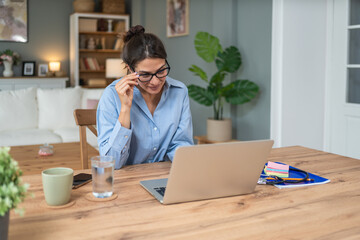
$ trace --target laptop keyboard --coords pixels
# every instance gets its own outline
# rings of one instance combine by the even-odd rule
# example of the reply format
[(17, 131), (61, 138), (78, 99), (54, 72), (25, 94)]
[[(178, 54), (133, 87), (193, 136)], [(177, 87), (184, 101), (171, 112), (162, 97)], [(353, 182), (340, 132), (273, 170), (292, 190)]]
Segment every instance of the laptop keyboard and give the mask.
[(153, 189), (156, 190), (160, 195), (164, 196), (166, 188), (167, 187), (157, 187)]

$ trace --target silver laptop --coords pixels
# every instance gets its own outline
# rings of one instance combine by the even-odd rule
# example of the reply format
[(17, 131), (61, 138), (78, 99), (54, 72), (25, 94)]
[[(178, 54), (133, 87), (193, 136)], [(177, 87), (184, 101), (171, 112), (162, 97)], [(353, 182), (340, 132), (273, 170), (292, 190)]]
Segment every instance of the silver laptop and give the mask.
[(235, 142), (225, 143), (196, 145), (179, 147), (176, 151), (168, 178), (164, 179), (157, 179), (141, 181), (140, 184), (150, 193), (163, 204), (168, 204), (192, 201), (215, 198), (246, 194), (253, 192), (273, 144), (273, 140), (262, 140), (258, 141)]

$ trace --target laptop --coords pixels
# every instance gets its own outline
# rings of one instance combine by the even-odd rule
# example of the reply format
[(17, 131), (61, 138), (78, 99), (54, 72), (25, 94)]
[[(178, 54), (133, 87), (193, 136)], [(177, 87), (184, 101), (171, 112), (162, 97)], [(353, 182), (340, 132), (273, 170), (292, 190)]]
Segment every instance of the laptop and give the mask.
[(140, 184), (151, 194), (163, 204), (169, 204), (193, 201), (247, 194), (253, 192), (274, 142), (273, 140), (260, 140), (258, 141), (244, 141), (213, 144), (206, 144), (180, 147), (176, 150), (168, 178), (162, 179), (156, 179), (141, 181)]

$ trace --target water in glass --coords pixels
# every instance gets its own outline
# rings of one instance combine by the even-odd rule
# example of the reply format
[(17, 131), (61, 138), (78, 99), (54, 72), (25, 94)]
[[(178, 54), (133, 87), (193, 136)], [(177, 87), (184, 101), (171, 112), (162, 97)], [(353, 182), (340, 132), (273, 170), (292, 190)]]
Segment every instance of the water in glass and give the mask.
[(98, 198), (106, 198), (112, 196), (113, 192), (113, 179), (114, 165), (114, 161), (108, 161), (96, 160), (92, 159), (92, 175), (93, 191), (93, 195)]

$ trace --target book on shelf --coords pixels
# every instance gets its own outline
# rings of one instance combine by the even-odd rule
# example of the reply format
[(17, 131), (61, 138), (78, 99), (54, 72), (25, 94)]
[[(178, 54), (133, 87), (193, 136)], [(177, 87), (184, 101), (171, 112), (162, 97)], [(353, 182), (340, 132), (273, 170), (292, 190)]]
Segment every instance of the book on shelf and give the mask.
[(84, 60), (82, 57), (79, 62), (80, 64), (80, 70), (86, 70), (87, 69), (85, 65)]
[(123, 47), (123, 40), (120, 38), (116, 38), (113, 49), (116, 50), (121, 50)]
[(101, 70), (101, 68), (96, 58), (89, 57), (83, 58), (81, 58), (80, 65), (80, 69), (83, 70)]

